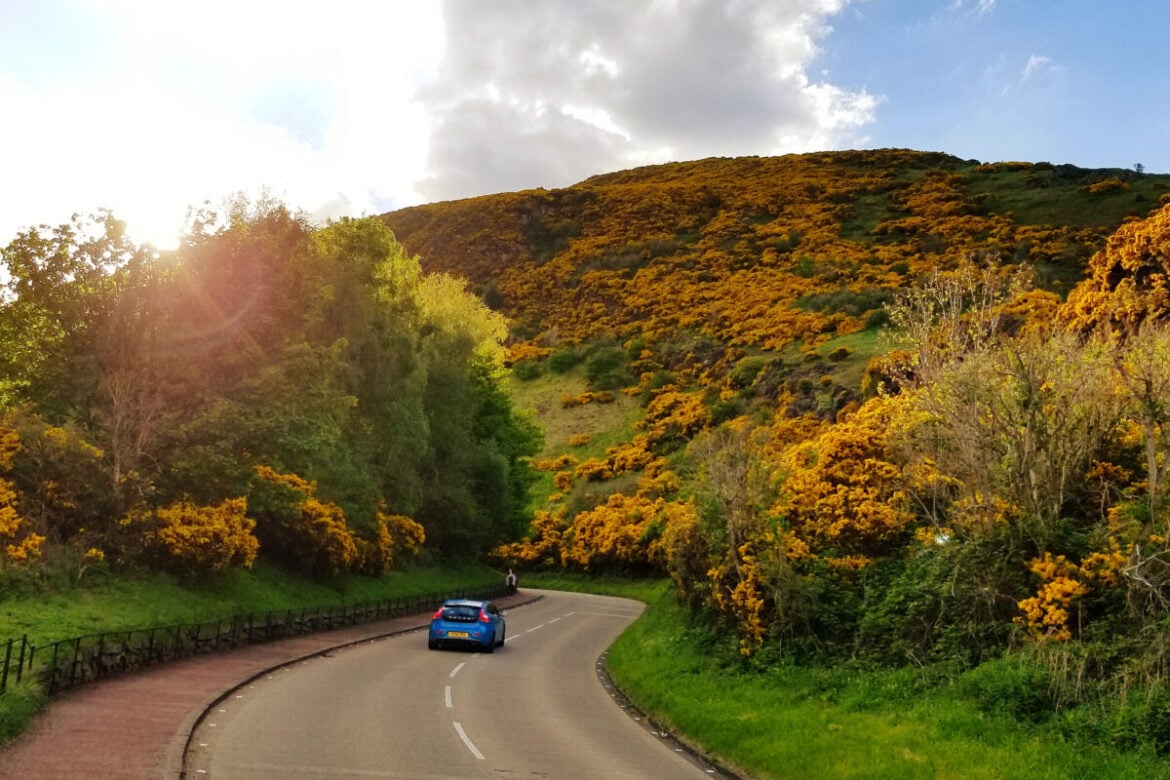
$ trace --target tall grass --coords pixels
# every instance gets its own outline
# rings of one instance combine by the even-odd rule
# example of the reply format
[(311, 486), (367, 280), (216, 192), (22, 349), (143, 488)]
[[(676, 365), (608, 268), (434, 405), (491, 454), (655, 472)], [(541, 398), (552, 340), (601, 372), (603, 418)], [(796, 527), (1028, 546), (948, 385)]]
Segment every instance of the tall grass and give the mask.
[[(607, 655), (610, 674), (636, 704), (667, 729), (699, 745), (706, 753), (755, 778), (853, 778), (901, 780), (916, 778), (982, 778), (1002, 780), (1062, 780), (1074, 778), (1170, 778), (1170, 762), (1156, 756), (1151, 746), (1129, 751), (1063, 741), (1055, 724), (1033, 723), (989, 707), (971, 692), (987, 693), (989, 676), (1005, 670), (987, 670), (970, 681), (955, 669), (874, 670), (852, 667), (810, 668), (779, 661), (768, 667), (750, 667), (739, 659), (733, 640), (715, 639), (705, 626), (693, 624), (686, 610), (675, 603), (666, 583), (638, 582), (623, 592), (619, 580), (610, 580), (602, 591), (649, 601), (646, 614), (620, 637)], [(528, 585), (593, 590), (589, 586), (565, 577), (526, 577)]]

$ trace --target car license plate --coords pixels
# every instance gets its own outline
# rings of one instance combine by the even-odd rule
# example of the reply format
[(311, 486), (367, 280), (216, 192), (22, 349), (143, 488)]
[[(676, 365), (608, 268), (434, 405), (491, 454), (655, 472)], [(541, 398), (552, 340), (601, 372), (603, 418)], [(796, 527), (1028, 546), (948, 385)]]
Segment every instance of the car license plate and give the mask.
[(447, 636), (451, 638), (459, 638), (464, 639), (469, 638), (468, 632), (456, 631), (448, 632)]

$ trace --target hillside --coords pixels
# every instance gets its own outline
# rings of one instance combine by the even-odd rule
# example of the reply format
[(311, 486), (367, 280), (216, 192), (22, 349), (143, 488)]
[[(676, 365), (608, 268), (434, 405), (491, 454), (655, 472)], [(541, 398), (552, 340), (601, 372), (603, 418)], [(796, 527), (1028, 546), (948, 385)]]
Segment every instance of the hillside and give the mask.
[(945, 680), (958, 670), (975, 670), (988, 704), (1029, 722), (1051, 721), (1057, 738), (1170, 753), (1170, 512), (1165, 467), (1170, 458), (1170, 226), (1170, 176), (1039, 163), (981, 163), (933, 153), (884, 150), (696, 161), (599, 175), (566, 189), (511, 193), (417, 207), (382, 215), (397, 237), (428, 271), (467, 277), (484, 301), (510, 318), (512, 398), (538, 412), (547, 435), (529, 537), (494, 551), (500, 561), (523, 568), (669, 573), (678, 598), (717, 635), (735, 637), (744, 663), (856, 663), (928, 668)]
[(565, 189), (517, 192), (414, 207), (383, 215), (399, 240), (431, 270), (470, 278), (488, 303), (511, 317), (514, 337), (549, 343), (642, 339), (660, 354), (698, 337), (740, 350), (781, 348), (796, 341), (811, 343), (866, 328), (893, 292), (971, 252), (994, 253), (1007, 263), (1031, 263), (1042, 286), (1064, 296), (1083, 275), (1087, 259), (1124, 220), (1145, 216), (1170, 189), (1170, 176), (1039, 163), (984, 164), (935, 153), (884, 150), (698, 161), (647, 167), (597, 176)]
[[(895, 295), (968, 260), (993, 261), (1007, 271), (1026, 268), (1035, 292), (1027, 305), (1051, 308), (1085, 278), (1089, 260), (1122, 224), (1142, 219), (1170, 197), (1170, 175), (1023, 162), (985, 164), (942, 154), (900, 149), (693, 161), (602, 174), (565, 189), (507, 193), (407, 208), (381, 217), (427, 270), (467, 278), (486, 303), (509, 317), (517, 389), (542, 374), (572, 372), (581, 388), (562, 392), (560, 380), (512, 392), (522, 405), (536, 410), (547, 430), (579, 427), (576, 446), (562, 432), (548, 436), (544, 464), (561, 475), (560, 490), (543, 481), (554, 501), (536, 500), (537, 509), (565, 511), (560, 502), (568, 492), (570, 515), (630, 486), (590, 487), (583, 505), (580, 484), (567, 491), (569, 473), (600, 481), (608, 473), (579, 463), (635, 464), (612, 473), (639, 472), (658, 455), (670, 454), (699, 430), (754, 411), (758, 416), (814, 414), (828, 420), (867, 397), (888, 368), (878, 358), (894, 346), (883, 328)], [(628, 413), (612, 415), (616, 427), (598, 437), (592, 417), (607, 418), (588, 391), (640, 393), (644, 403), (666, 386), (704, 397), (692, 429), (649, 451), (636, 434)]]

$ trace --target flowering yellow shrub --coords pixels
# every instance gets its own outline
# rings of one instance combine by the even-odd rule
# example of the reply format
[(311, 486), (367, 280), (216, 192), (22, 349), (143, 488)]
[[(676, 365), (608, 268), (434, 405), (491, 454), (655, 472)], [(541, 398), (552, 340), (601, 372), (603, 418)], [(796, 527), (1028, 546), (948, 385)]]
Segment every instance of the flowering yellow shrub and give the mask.
[(569, 408), (585, 405), (591, 403), (602, 403), (600, 404), (612, 403), (615, 399), (614, 393), (608, 391), (586, 391), (576, 395), (566, 394), (562, 395), (561, 400), (562, 407)]
[(557, 566), (563, 563), (561, 551), (563, 537), (568, 527), (561, 510), (554, 512), (536, 510), (531, 526), (532, 530), (530, 538), (497, 547), (492, 553), (494, 557), (509, 565), (527, 564), (548, 567)]
[(533, 467), (540, 471), (555, 471), (562, 470), (570, 466), (575, 466), (580, 460), (571, 454), (565, 454), (555, 458), (538, 460), (534, 461)]
[(247, 507), (245, 498), (228, 499), (217, 506), (200, 506), (187, 502), (179, 502), (145, 512), (131, 521), (148, 526), (144, 539), (144, 548), (166, 567), (186, 573), (214, 572), (231, 566), (252, 567), (260, 545), (253, 533), (255, 522), (246, 516)]
[(358, 565), (362, 571), (376, 576), (389, 570), (399, 552), (416, 556), (425, 538), (425, 531), (421, 525), (407, 516), (386, 513), (380, 510), (375, 516), (375, 527), (369, 539), (355, 536), (354, 541), (357, 549)]
[(45, 537), (33, 533), (29, 533), (21, 539), (19, 543), (5, 545), (5, 552), (9, 561), (13, 563), (22, 563), (39, 556)]
[(1107, 551), (1100, 551), (1091, 553), (1082, 560), (1080, 567), (1081, 574), (1087, 579), (1107, 587), (1120, 587), (1123, 583), (1123, 571), (1129, 560), (1129, 556), (1121, 550), (1116, 541), (1111, 539), (1111, 549)]
[(640, 434), (631, 442), (608, 450), (607, 462), (610, 470), (615, 474), (630, 471), (642, 470), (654, 460), (656, 456), (649, 450), (649, 437)]
[(712, 602), (717, 610), (734, 618), (737, 626), (740, 653), (745, 656), (751, 656), (763, 642), (767, 631), (766, 618), (768, 604), (764, 594), (766, 590), (764, 577), (751, 543), (746, 543), (737, 550), (738, 558), (735, 577), (731, 577), (730, 566), (726, 564), (708, 571), (708, 579), (720, 584), (712, 591)]
[(571, 436), (568, 443), (572, 447), (579, 447), (587, 445), (591, 441), (592, 437), (587, 434), (576, 434)]
[(592, 458), (581, 462), (577, 466), (574, 472), (575, 476), (587, 479), (593, 481), (603, 481), (613, 478), (613, 472), (607, 461)]
[(504, 360), (505, 366), (510, 366), (523, 360), (543, 358), (553, 353), (553, 349), (549, 347), (544, 347), (531, 342), (521, 342), (509, 346)]
[(662, 540), (663, 532), (670, 520), (685, 513), (686, 505), (635, 496), (628, 496), (619, 493), (610, 496), (605, 504), (577, 515), (572, 522), (571, 542), (563, 552), (565, 560), (587, 570), (598, 565), (609, 566), (666, 568), (666, 552)]
[(1101, 195), (1122, 192), (1131, 189), (1128, 184), (1115, 177), (1110, 177), (1089, 185), (1085, 188), (1087, 192), (1096, 195)]
[(682, 482), (677, 473), (666, 468), (667, 461), (663, 458), (656, 458), (647, 465), (637, 483), (637, 495), (648, 498), (666, 497), (677, 493), (682, 488)]
[(668, 386), (661, 389), (650, 401), (640, 425), (648, 434), (646, 446), (650, 447), (659, 442), (692, 437), (710, 423), (710, 414), (703, 401), (701, 394), (681, 392), (676, 386)]
[(336, 505), (315, 498), (316, 485), (294, 474), (281, 474), (266, 466), (256, 466), (255, 471), (261, 483), (277, 489), (284, 495), (284, 502), (276, 502), (258, 517), (262, 522), (257, 531), (265, 544), (275, 546), (279, 554), (310, 571), (335, 575), (360, 566), (362, 562), (355, 537), (348, 526), (342, 510)]
[(301, 549), (303, 558), (312, 563), (312, 568), (319, 571), (324, 570), (337, 574), (353, 568), (358, 559), (355, 537), (350, 531), (341, 508), (334, 504), (310, 498), (302, 506), (299, 530), (302, 543), (307, 543)]
[(817, 553), (825, 552), (854, 566), (873, 556), (883, 554), (913, 522), (914, 516), (909, 510), (909, 499), (903, 488), (901, 470), (886, 451), (885, 436), (890, 424), (891, 403), (878, 398), (868, 402), (857, 412), (809, 440), (788, 448), (781, 456), (781, 464), (787, 475), (775, 511), (786, 518), (793, 533)]
[(1018, 605), (1022, 615), (1015, 620), (1025, 626), (1030, 637), (1037, 640), (1058, 642), (1072, 639), (1070, 610), (1074, 603), (1089, 592), (1088, 587), (1076, 578), (1079, 569), (1062, 555), (1054, 556), (1046, 552), (1043, 557), (1031, 560), (1030, 569), (1043, 581), (1037, 596), (1021, 600)]
[(422, 545), (425, 541), (425, 530), (421, 524), (409, 517), (397, 514), (387, 515), (379, 512), (379, 521), (384, 523), (394, 543), (396, 549), (411, 555), (417, 555)]
[(679, 595), (695, 594), (703, 589), (709, 569), (709, 558), (711, 551), (703, 532), (698, 514), (692, 504), (678, 504), (662, 534), (662, 542), (666, 555), (667, 570)]
[[(4, 542), (4, 550), (8, 561), (14, 563), (22, 563), (36, 557), (40, 554), (45, 537), (30, 531), (26, 520), (18, 511), (18, 494), (10, 481), (0, 477), (0, 542)], [(19, 433), (14, 430), (0, 428), (0, 474), (12, 468), (14, 458), (21, 448)]]
[(1170, 205), (1166, 205), (1146, 219), (1125, 224), (1110, 237), (1104, 249), (1096, 253), (1089, 261), (1089, 276), (1070, 293), (1063, 311), (1064, 318), (1074, 328), (1085, 332), (1102, 323), (1125, 329), (1133, 329), (1147, 319), (1165, 319), (1170, 312)]

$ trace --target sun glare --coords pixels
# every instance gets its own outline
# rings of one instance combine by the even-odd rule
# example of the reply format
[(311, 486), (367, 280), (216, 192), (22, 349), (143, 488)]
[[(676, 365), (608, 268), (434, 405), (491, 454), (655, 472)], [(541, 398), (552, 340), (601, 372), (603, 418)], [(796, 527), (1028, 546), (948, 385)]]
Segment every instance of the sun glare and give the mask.
[(155, 250), (164, 251), (176, 249), (179, 245), (183, 228), (181, 215), (146, 210), (137, 212), (128, 212), (125, 216), (115, 215), (125, 220), (127, 233), (135, 243), (151, 245)]

